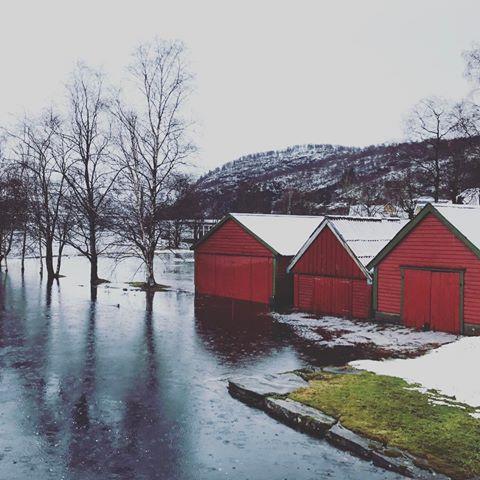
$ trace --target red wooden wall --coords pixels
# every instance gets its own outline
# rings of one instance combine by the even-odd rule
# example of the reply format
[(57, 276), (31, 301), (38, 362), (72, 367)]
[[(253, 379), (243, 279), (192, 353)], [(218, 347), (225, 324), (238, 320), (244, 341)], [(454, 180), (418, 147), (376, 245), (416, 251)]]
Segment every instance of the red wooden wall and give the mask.
[(229, 219), (217, 230), (208, 238), (197, 246), (196, 253), (223, 254), (232, 255), (243, 255), (254, 256), (273, 257), (273, 253), (252, 235), (233, 220)]
[(377, 265), (377, 312), (395, 315), (401, 315), (401, 288), (402, 283), (400, 266), (410, 266), (453, 269), (465, 269), (464, 286), (464, 322), (471, 324), (480, 324), (480, 262), (477, 256), (461, 241), (433, 214), (429, 214)]
[(273, 296), (274, 258), (272, 252), (236, 222), (230, 219), (201, 244), (197, 248), (195, 252), (195, 288), (198, 293), (237, 299), (268, 304)]
[(371, 316), (371, 300), (372, 290), (365, 275), (347, 251), (329, 228), (325, 227), (293, 267), (294, 279), (294, 306), (300, 310), (317, 313), (366, 319)]
[(344, 316), (361, 319), (368, 319), (371, 315), (372, 286), (368, 284), (366, 279), (362, 280), (299, 274), (294, 274), (294, 306), (301, 311), (339, 316)]
[(293, 272), (297, 273), (361, 279), (365, 278), (364, 274), (330, 229), (331, 228), (325, 227), (294, 266)]
[(195, 288), (198, 293), (268, 304), (273, 294), (273, 258), (257, 257), (195, 253)]

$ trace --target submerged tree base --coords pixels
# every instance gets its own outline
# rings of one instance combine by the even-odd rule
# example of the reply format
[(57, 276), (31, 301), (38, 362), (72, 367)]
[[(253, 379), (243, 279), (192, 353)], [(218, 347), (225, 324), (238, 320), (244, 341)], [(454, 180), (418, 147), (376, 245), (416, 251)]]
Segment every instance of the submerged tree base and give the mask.
[(141, 290), (153, 292), (158, 291), (160, 292), (169, 290), (169, 286), (161, 284), (148, 285), (146, 282), (132, 281), (134, 282), (125, 282), (129, 285), (133, 287)]
[(438, 396), (435, 392), (423, 393), (401, 379), (364, 372), (355, 375), (343, 374), (331, 374), (322, 372), (311, 377), (309, 387), (300, 389), (289, 395), (291, 399), (317, 409), (340, 420), (344, 426), (360, 434), (389, 446), (402, 449), (418, 457), (426, 459), (429, 465), (437, 471), (455, 478), (469, 478), (480, 474), (480, 448), (478, 442), (480, 435), (480, 420), (474, 417), (476, 410), (445, 396)]

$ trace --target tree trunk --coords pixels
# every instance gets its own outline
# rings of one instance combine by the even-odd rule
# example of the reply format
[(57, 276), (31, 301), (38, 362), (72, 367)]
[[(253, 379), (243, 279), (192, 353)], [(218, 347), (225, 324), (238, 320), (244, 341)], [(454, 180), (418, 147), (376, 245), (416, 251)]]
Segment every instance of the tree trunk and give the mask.
[(92, 286), (96, 286), (99, 284), (98, 269), (98, 257), (97, 253), (91, 255), (90, 262), (90, 282)]
[(9, 235), (7, 244), (6, 248), (4, 252), (5, 267), (5, 271), (8, 272), (8, 256), (10, 253), (12, 248), (13, 242), (13, 237), (14, 233), (13, 230), (12, 230)]
[(153, 300), (155, 295), (155, 291), (153, 290), (148, 290), (144, 293), (146, 293), (146, 311), (151, 313), (153, 310)]
[(440, 181), (440, 177), (439, 168), (437, 164), (435, 168), (434, 185), (434, 199), (435, 203), (438, 203), (439, 199)]
[(148, 288), (152, 288), (152, 287), (156, 286), (156, 282), (154, 274), (154, 252), (149, 252), (146, 259), (146, 284)]
[(435, 155), (434, 160), (434, 201), (437, 203), (439, 200), (440, 183), (441, 179), (440, 158), (440, 139), (437, 134), (437, 139), (436, 139), (434, 155)]
[(42, 243), (41, 236), (39, 236), (38, 243), (39, 252), (40, 266), (40, 277), (43, 277), (43, 258)]
[(45, 261), (47, 273), (47, 277), (49, 281), (54, 279), (55, 275), (55, 273), (53, 261), (53, 241), (51, 238), (47, 238), (49, 239), (46, 239), (45, 257)]
[(91, 284), (90, 288), (91, 292), (91, 301), (94, 302), (97, 300), (97, 291), (98, 293), (97, 285)]
[(24, 226), (22, 242), (21, 259), (21, 273), (23, 274), (25, 271), (25, 262), (26, 250), (27, 232), (26, 225)]
[(58, 279), (59, 278), (61, 269), (61, 266), (63, 251), (65, 244), (63, 241), (60, 241), (58, 252), (57, 263), (56, 267), (56, 271), (55, 275)]
[(98, 269), (98, 256), (96, 240), (96, 228), (95, 223), (91, 221), (89, 226), (90, 236), (90, 282), (91, 286), (96, 286), (99, 284)]

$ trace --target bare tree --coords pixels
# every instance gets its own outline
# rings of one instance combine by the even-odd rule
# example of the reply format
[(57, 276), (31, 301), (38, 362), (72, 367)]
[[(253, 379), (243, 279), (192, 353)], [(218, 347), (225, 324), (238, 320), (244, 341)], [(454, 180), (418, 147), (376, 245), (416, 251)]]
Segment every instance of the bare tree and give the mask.
[(69, 201), (73, 217), (70, 221), (72, 225), (71, 234), (67, 242), (88, 259), (90, 263), (90, 281), (92, 288), (102, 282), (98, 275), (98, 257), (107, 247), (107, 243), (102, 241), (111, 216), (110, 205), (110, 195), (120, 170), (113, 164), (110, 149), (111, 141), (110, 117), (104, 90), (103, 75), (80, 63), (74, 72), (68, 88), (69, 104), (69, 126), (60, 133), (70, 154), (59, 158), (58, 167), (68, 187)]
[(7, 259), (13, 247), (15, 231), (23, 224), (27, 204), (26, 199), (22, 196), (25, 190), (22, 185), (22, 178), (14, 165), (7, 161), (0, 151), (0, 267), (1, 269), (4, 262), (7, 271), (8, 269)]
[(65, 179), (57, 172), (58, 154), (56, 142), (59, 138), (56, 133), (59, 129), (60, 121), (58, 116), (50, 111), (40, 117), (37, 121), (25, 120), (20, 127), (19, 135), (12, 134), (17, 141), (15, 149), (17, 160), (20, 164), (20, 168), (25, 172), (29, 179), (30, 191), (30, 205), (33, 211), (31, 217), (34, 222), (33, 226), (45, 250), (45, 263), (48, 281), (51, 281), (60, 274), (54, 269), (54, 243), (58, 226), (60, 211), (65, 190)]
[(57, 259), (55, 275), (57, 278), (61, 277), (61, 268), (64, 249), (67, 244), (71, 241), (71, 231), (74, 226), (74, 213), (72, 209), (72, 203), (66, 194), (64, 193), (60, 202), (57, 221), (57, 228), (55, 233), (55, 237), (58, 243)]
[(117, 121), (117, 143), (119, 150), (119, 161), (123, 168), (121, 178), (122, 199), (119, 203), (119, 209), (117, 234), (128, 249), (127, 253), (136, 256), (144, 262), (146, 269), (146, 288), (155, 288), (156, 282), (154, 271), (155, 252), (162, 236), (160, 225), (162, 213), (168, 202), (171, 186), (170, 178), (186, 160), (194, 149), (188, 138), (189, 124), (184, 117), (184, 108), (190, 92), (191, 76), (186, 65), (183, 43), (158, 40), (150, 44), (144, 44), (135, 51), (133, 63), (129, 70), (131, 79), (137, 88), (138, 98), (127, 105), (119, 94), (114, 111)]
[(382, 216), (384, 213), (384, 204), (385, 202), (382, 187), (376, 183), (366, 182), (355, 191), (358, 203), (365, 215), (369, 217)]
[(479, 142), (480, 110), (479, 106), (468, 100), (462, 100), (454, 105), (451, 112), (451, 123), (454, 127), (453, 132), (456, 138), (447, 142), (448, 156), (445, 166), (445, 179), (447, 190), (452, 201), (456, 203), (459, 195), (466, 186), (473, 171), (478, 170)]
[(385, 190), (390, 201), (401, 209), (407, 214), (409, 219), (413, 218), (415, 214), (415, 210), (418, 198), (421, 194), (421, 188), (418, 179), (417, 172), (410, 166), (405, 170), (395, 179), (387, 182), (385, 186)]
[(357, 178), (356, 173), (354, 167), (347, 167), (343, 172), (341, 177), (339, 181), (339, 188), (342, 198), (346, 203), (348, 210), (349, 210), (352, 204), (356, 199), (354, 193), (357, 183)]
[(24, 274), (25, 270), (25, 261), (27, 253), (27, 248), (29, 251), (32, 247), (28, 244), (29, 238), (29, 231), (32, 218), (32, 214), (30, 206), (31, 200), (31, 192), (30, 177), (26, 169), (22, 166), (25, 159), (19, 158), (20, 162), (19, 176), (21, 183), (22, 192), (20, 194), (23, 199), (24, 211), (22, 217), (21, 225), (18, 227), (21, 232), (21, 245), (20, 249), (21, 263), (21, 273)]
[(414, 160), (432, 182), (433, 194), (435, 202), (438, 202), (442, 183), (442, 159), (446, 157), (445, 146), (445, 141), (453, 136), (455, 131), (456, 126), (451, 113), (451, 107), (446, 100), (436, 97), (432, 97), (421, 100), (412, 110), (406, 122), (406, 133), (414, 140), (422, 142), (421, 146), (425, 145), (427, 149), (426, 155), (420, 151)]
[(192, 176), (184, 173), (176, 174), (176, 173), (171, 176), (170, 182), (171, 186), (171, 197), (167, 207), (163, 211), (161, 216), (164, 220), (161, 221), (161, 226), (165, 233), (164, 237), (167, 241), (168, 248), (179, 248), (181, 243), (190, 234), (194, 236), (195, 225), (204, 218), (204, 214), (201, 203), (201, 199), (194, 180)]

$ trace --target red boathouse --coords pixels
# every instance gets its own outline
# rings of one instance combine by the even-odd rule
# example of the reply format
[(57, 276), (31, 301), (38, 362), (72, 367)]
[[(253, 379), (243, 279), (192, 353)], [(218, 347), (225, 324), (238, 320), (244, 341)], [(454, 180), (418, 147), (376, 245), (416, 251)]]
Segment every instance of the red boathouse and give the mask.
[(406, 222), (396, 219), (367, 218), (357, 217), (326, 217), (295, 257), (289, 266), (288, 271), (294, 274), (294, 305), (298, 310), (322, 314), (363, 319), (371, 317), (372, 293), (372, 277), (366, 265), (390, 240)]
[(465, 205), (439, 204), (427, 204), (392, 240), (368, 265), (375, 269), (374, 306), (376, 319), (398, 321), (409, 327), (423, 328), (454, 333), (480, 334), (480, 207)]
[(225, 217), (197, 243), (192, 247), (195, 252), (195, 289), (197, 293), (267, 304), (291, 304), (292, 294), (292, 285), (291, 278), (287, 273), (287, 267), (293, 257), (323, 219), (323, 217), (285, 215), (241, 214), (232, 213)]

